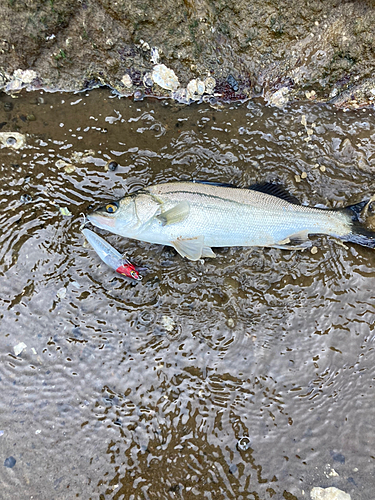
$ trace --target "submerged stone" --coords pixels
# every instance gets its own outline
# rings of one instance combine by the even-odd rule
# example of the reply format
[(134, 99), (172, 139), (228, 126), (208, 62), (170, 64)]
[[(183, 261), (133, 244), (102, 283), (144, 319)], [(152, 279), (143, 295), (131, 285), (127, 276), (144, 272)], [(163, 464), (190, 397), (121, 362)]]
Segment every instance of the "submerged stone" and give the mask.
[(16, 459), (12, 456), (11, 456), (7, 458), (6, 458), (4, 462), (4, 466), (8, 468), (13, 468), (16, 463)]
[(311, 500), (351, 500), (351, 496), (345, 492), (335, 487), (323, 488), (318, 487), (314, 487), (310, 493)]

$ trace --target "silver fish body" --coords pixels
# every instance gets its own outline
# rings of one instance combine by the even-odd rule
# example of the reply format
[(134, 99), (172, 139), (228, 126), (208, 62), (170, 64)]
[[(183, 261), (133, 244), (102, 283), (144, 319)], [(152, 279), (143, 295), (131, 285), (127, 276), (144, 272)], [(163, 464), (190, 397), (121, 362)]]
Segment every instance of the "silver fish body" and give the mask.
[(329, 235), (346, 241), (350, 239), (352, 232), (352, 218), (349, 211), (313, 208), (295, 204), (270, 194), (251, 189), (241, 189), (194, 182), (174, 182), (150, 186), (126, 196), (117, 202), (110, 203), (104, 207), (90, 214), (88, 218), (94, 225), (123, 236), (147, 242), (173, 246), (180, 254), (192, 260), (197, 260), (202, 257), (215, 257), (211, 247), (246, 246), (276, 247), (290, 249), (305, 245), (308, 240), (308, 235)]

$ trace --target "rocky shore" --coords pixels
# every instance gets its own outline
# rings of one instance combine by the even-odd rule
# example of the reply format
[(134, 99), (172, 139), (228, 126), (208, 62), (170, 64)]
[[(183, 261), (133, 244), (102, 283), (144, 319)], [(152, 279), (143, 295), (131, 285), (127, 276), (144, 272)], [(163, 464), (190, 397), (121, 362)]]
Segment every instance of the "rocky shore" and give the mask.
[(21, 88), (74, 91), (79, 91), (107, 84), (120, 94), (141, 99), (147, 96), (168, 96), (184, 103), (205, 100), (240, 100), (262, 95), (270, 105), (282, 106), (292, 100), (315, 100), (334, 103), (339, 108), (359, 108), (373, 105), (375, 98), (374, 60), (375, 46), (375, 8), (372, 2), (345, 1), (297, 0), (281, 3), (274, 0), (222, 0), (214, 2), (206, 0), (157, 0), (150, 2), (143, 0), (47, 0), (0, 0), (2, 19), (0, 26), (0, 89), (9, 93), (18, 92)]

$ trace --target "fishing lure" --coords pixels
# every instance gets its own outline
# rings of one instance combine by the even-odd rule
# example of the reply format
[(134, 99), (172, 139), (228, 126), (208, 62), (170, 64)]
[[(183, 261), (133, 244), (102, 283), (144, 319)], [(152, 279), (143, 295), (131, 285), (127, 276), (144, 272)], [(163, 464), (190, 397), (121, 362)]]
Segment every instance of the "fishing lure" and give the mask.
[(141, 280), (142, 278), (135, 266), (127, 259), (123, 256), (104, 239), (94, 232), (84, 227), (82, 231), (86, 239), (101, 259), (104, 262), (118, 273), (126, 276), (135, 280)]

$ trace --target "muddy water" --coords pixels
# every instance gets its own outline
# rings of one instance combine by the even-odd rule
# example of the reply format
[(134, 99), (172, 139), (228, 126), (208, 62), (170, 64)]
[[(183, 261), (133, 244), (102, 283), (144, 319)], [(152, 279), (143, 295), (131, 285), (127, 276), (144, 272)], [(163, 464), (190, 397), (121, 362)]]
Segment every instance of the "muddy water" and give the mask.
[[(184, 260), (170, 248), (133, 241), (100, 232), (107, 240), (137, 264), (148, 267), (142, 282), (131, 282), (106, 267), (85, 243), (80, 231), (81, 213), (150, 183), (188, 179), (230, 182), (243, 187), (258, 181), (279, 180), (304, 203), (339, 207), (358, 202), (375, 191), (375, 129), (373, 112), (339, 113), (328, 107), (294, 105), (283, 111), (263, 106), (262, 102), (222, 107), (206, 105), (181, 107), (165, 102), (119, 100), (103, 89), (86, 94), (24, 94), (15, 99), (2, 95), (0, 111), (1, 132), (25, 133), (27, 144), (19, 150), (6, 146), (0, 150), (1, 179), (0, 220), (0, 385), (0, 458), (1, 498), (68, 499), (130, 499), (179, 498), (236, 499), (307, 499), (313, 486), (335, 486), (351, 494), (353, 499), (373, 499), (375, 452), (374, 416), (375, 338), (375, 251), (353, 245), (343, 246), (328, 238), (316, 238), (317, 254), (267, 249), (218, 249), (216, 259), (195, 263)], [(105, 169), (109, 159), (119, 163), (115, 171)]]

